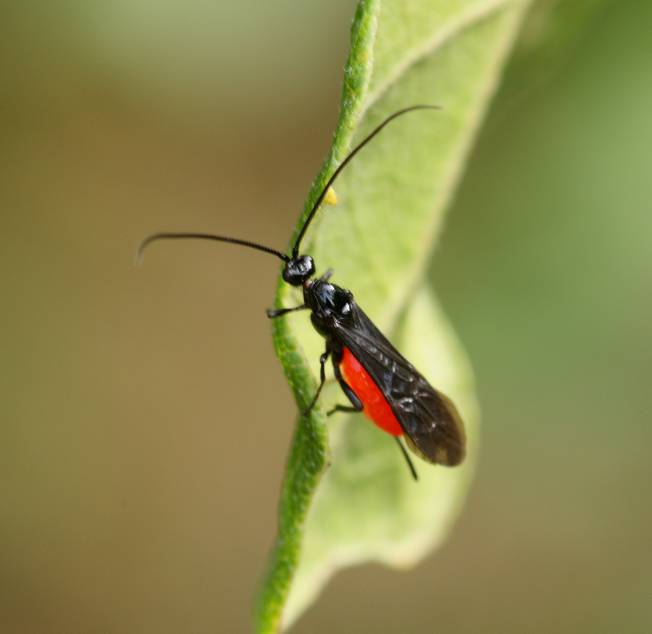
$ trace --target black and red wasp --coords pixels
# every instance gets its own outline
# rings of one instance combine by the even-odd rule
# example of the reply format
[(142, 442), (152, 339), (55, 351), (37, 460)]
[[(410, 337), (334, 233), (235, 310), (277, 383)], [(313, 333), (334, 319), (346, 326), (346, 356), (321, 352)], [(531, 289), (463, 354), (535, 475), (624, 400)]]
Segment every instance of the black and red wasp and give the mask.
[(313, 327), (326, 339), (325, 351), (320, 357), (320, 384), (304, 415), (308, 414), (316, 403), (326, 380), (326, 363), (331, 357), (335, 378), (350, 404), (334, 406), (327, 414), (338, 412), (362, 412), (379, 427), (394, 437), (415, 480), (417, 474), (409, 455), (401, 441), (402, 436), (411, 450), (428, 462), (448, 466), (460, 465), (465, 455), (465, 436), (463, 423), (453, 402), (429, 383), (401, 354), (378, 329), (355, 301), (351, 292), (330, 282), (331, 269), (315, 280), (315, 263), (310, 255), (300, 254), (300, 244), (310, 224), (334, 181), (354, 156), (388, 124), (399, 116), (416, 110), (436, 109), (436, 106), (416, 105), (398, 111), (388, 117), (348, 154), (331, 176), (310, 211), (295, 241), (290, 255), (260, 244), (236, 238), (205, 233), (167, 232), (150, 235), (139, 246), (138, 257), (151, 242), (166, 239), (202, 239), (236, 244), (274, 255), (285, 263), (282, 275), (285, 282), (303, 290), (303, 303), (296, 307), (267, 309), (267, 317), (274, 319), (295, 311), (310, 310)]

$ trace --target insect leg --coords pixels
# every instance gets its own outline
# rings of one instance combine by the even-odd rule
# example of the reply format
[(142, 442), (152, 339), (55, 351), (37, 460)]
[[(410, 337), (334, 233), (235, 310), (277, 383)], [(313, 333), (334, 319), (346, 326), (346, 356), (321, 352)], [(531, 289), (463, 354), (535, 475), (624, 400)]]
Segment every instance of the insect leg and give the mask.
[(340, 387), (353, 406), (338, 405), (340, 404), (335, 405), (327, 414), (328, 417), (337, 412), (359, 412), (363, 410), (363, 404), (351, 387), (347, 384), (342, 375), (339, 366), (339, 359), (338, 361), (334, 355), (333, 362), (333, 366), (335, 377)]
[(309, 308), (305, 305), (306, 304), (290, 308), (270, 309), (266, 309), (266, 313), (268, 318), (272, 319), (286, 314), (291, 312), (308, 309)]
[(411, 474), (415, 481), (418, 481), (418, 475), (415, 468), (413, 463), (407, 451), (403, 445), (399, 437), (395, 436), (396, 441), (406, 461)]
[(319, 281), (325, 282), (329, 280), (335, 271), (332, 268), (328, 268), (322, 276), (320, 276)]
[(357, 408), (353, 406), (349, 406), (338, 404), (336, 404), (332, 409), (327, 412), (327, 416), (329, 417), (334, 414), (338, 412), (347, 413), (359, 413), (363, 408)]
[(325, 365), (331, 353), (331, 349), (327, 346), (325, 351), (320, 357), (320, 383), (318, 388), (310, 404), (307, 409), (303, 413), (303, 415), (306, 416), (310, 413), (317, 401), (326, 379), (325, 374)]

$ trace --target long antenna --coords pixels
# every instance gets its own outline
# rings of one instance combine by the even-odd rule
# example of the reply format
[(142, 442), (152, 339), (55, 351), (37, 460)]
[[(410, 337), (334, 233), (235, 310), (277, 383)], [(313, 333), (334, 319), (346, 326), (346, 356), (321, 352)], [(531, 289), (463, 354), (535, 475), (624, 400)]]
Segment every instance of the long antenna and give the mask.
[(286, 254), (269, 247), (249, 241), (230, 237), (212, 234), (202, 233), (161, 232), (153, 234), (145, 238), (138, 247), (136, 257), (138, 264), (142, 261), (144, 250), (152, 243), (159, 240), (176, 239), (202, 239), (223, 242), (240, 245), (275, 255), (283, 261), (288, 262), (289, 258)]
[(303, 225), (292, 249), (292, 257), (295, 258), (299, 255), (299, 247), (302, 240), (308, 227), (321, 204), (329, 188), (333, 183), (337, 177), (356, 154), (368, 143), (388, 124), (395, 119), (404, 114), (417, 110), (431, 109), (434, 110), (440, 109), (439, 106), (431, 105), (416, 105), (399, 110), (392, 114), (383, 121), (365, 138), (348, 154), (329, 179), (314, 204)]

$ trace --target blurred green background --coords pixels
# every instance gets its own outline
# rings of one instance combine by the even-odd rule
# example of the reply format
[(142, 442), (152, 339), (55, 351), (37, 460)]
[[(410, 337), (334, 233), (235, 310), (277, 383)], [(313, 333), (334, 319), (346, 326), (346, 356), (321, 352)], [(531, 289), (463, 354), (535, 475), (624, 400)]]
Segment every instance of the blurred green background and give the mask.
[[(209, 244), (178, 244), (152, 249), (141, 269), (133, 267), (134, 248), (144, 235), (158, 229), (214, 230), (284, 247), (335, 127), (353, 0), (317, 3), (92, 2), (2, 4), (0, 131), (0, 284), (2, 300), (0, 339), (0, 628), (18, 634), (77, 632), (248, 632), (253, 597), (275, 529), (277, 495), (296, 410), (273, 352), (264, 308), (271, 305), (277, 270), (266, 257)], [(652, 178), (651, 2), (605, 2), (561, 56), (552, 48), (520, 50), (479, 139), (431, 271), (437, 287), (475, 366), (484, 422), (480, 468), (465, 511), (446, 547), (414, 571), (400, 574), (371, 565), (340, 574), (295, 632), (579, 633), (652, 631), (652, 527), (649, 394), (652, 363)]]

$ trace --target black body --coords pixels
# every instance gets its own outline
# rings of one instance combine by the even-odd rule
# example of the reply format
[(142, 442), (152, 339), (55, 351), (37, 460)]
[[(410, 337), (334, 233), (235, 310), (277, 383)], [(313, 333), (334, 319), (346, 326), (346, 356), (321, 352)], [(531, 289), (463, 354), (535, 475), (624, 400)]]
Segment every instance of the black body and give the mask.
[[(315, 405), (325, 382), (325, 366), (328, 358), (332, 357), (335, 377), (351, 404), (335, 406), (328, 414), (338, 411), (363, 411), (364, 404), (343, 378), (340, 369), (344, 349), (348, 348), (379, 388), (400, 424), (409, 447), (416, 453), (431, 463), (453, 466), (461, 463), (465, 454), (465, 439), (463, 423), (453, 403), (444, 395), (433, 388), (424, 378), (394, 347), (356, 304), (350, 291), (329, 283), (331, 271), (314, 280), (315, 266), (312, 256), (299, 254), (301, 241), (333, 182), (355, 155), (389, 123), (400, 116), (418, 110), (433, 110), (437, 106), (418, 105), (399, 110), (385, 119), (344, 158), (325, 184), (303, 223), (289, 255), (273, 248), (243, 239), (213, 234), (176, 232), (152, 234), (143, 241), (138, 250), (139, 260), (148, 244), (161, 239), (201, 239), (235, 244), (274, 255), (284, 262), (283, 279), (290, 285), (303, 288), (304, 304), (296, 307), (267, 310), (268, 318), (276, 318), (297, 310), (310, 310), (312, 325), (326, 339), (326, 348), (320, 359), (320, 384), (305, 414)], [(415, 480), (417, 475), (409, 456), (398, 437), (395, 437)]]
[(328, 282), (328, 275), (316, 280), (306, 280), (303, 285), (305, 307), (311, 310), (311, 320), (315, 328), (326, 340), (326, 350), (321, 359), (322, 369), (328, 357), (332, 356), (335, 375), (340, 385), (352, 404), (352, 408), (337, 407), (335, 411), (348, 410), (361, 411), (360, 401), (343, 379), (339, 370), (344, 347), (348, 348), (371, 377), (383, 394), (403, 429), (407, 443), (413, 451), (429, 462), (449, 466), (457, 465), (463, 460), (465, 453), (465, 435), (462, 421), (452, 401), (432, 387), (426, 380), (396, 349), (378, 329), (355, 301), (351, 292)]

